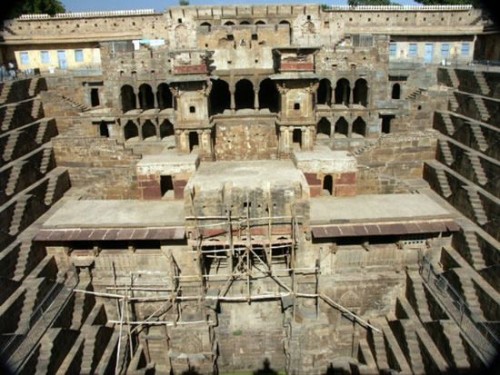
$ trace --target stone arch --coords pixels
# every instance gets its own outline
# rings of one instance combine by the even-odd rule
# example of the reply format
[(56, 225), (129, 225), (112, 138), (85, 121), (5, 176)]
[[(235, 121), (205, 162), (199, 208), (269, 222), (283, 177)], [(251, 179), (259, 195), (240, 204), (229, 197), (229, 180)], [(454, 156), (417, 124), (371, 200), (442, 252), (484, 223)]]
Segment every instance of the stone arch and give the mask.
[(154, 108), (154, 96), (153, 91), (150, 85), (145, 83), (139, 86), (139, 104), (141, 109), (145, 110)]
[(239, 23), (241, 25), (249, 25), (251, 24), (248, 20), (244, 20)]
[(337, 81), (335, 89), (335, 104), (349, 105), (350, 101), (350, 93), (351, 89), (350, 87), (350, 83), (346, 78), (342, 78)]
[(136, 108), (136, 98), (135, 94), (134, 89), (131, 85), (125, 85), (121, 87), (120, 92), (122, 111), (125, 112)]
[(254, 101), (255, 95), (253, 86), (252, 82), (247, 79), (241, 79), (236, 83), (235, 88), (235, 101), (236, 109), (254, 108)]
[(159, 109), (173, 108), (173, 97), (168, 84), (166, 83), (162, 83), (158, 85), (157, 90), (157, 101)]
[(328, 120), (324, 117), (322, 117), (318, 123), (317, 125), (316, 134), (317, 137), (328, 138), (330, 138), (331, 134), (331, 124), (329, 120)]
[(212, 86), (209, 97), (209, 109), (210, 115), (218, 114), (219, 113), (223, 113), (225, 109), (230, 109), (231, 101), (231, 96), (228, 83), (223, 80), (220, 79), (213, 81)]
[(163, 139), (167, 137), (173, 136), (175, 135), (174, 128), (173, 124), (167, 119), (160, 124), (159, 131), (160, 139)]
[(366, 107), (368, 104), (368, 84), (366, 80), (362, 78), (356, 80), (353, 91), (353, 103), (355, 104), (359, 104)]
[(187, 47), (186, 42), (186, 41), (190, 40), (189, 35), (189, 31), (185, 25), (183, 24), (179, 24), (174, 30), (175, 39), (178, 46), (182, 48), (183, 47)]
[(347, 121), (344, 117), (340, 117), (336, 122), (335, 124), (334, 131), (335, 135), (337, 138), (342, 137), (348, 137), (349, 127), (349, 125)]
[(324, 78), (319, 81), (319, 84), (317, 94), (317, 102), (318, 104), (322, 104), (331, 105), (331, 96), (332, 90), (331, 83), (329, 79)]
[(269, 77), (260, 82), (259, 87), (259, 106), (261, 109), (268, 108), (270, 112), (276, 113), (279, 112), (280, 104), (280, 94), (277, 88), (275, 83)]
[(366, 135), (366, 123), (361, 117), (357, 117), (353, 123), (352, 128), (352, 132), (353, 136), (357, 135), (358, 136), (365, 137)]
[(394, 83), (392, 87), (391, 96), (392, 99), (400, 99), (401, 97), (401, 85), (398, 83)]
[(227, 21), (222, 25), (227, 26), (233, 26), (236, 24), (232, 21)]
[(200, 25), (200, 27), (204, 27), (209, 33), (211, 30), (212, 25), (208, 22), (202, 22)]
[(291, 24), (288, 20), (283, 20), (278, 23), (281, 25), (288, 25), (289, 31), (289, 43), (293, 42), (292, 41), (292, 29), (293, 31)]
[(339, 300), (339, 304), (349, 309), (353, 309), (356, 310), (360, 308), (361, 306), (361, 298), (355, 292), (351, 291), (347, 291), (341, 296)]
[(136, 124), (131, 120), (130, 120), (124, 125), (123, 130), (123, 134), (125, 142), (126, 141), (132, 139), (138, 139), (139, 135), (138, 128)]
[(142, 126), (142, 138), (143, 140), (150, 139), (156, 139), (157, 137), (157, 131), (156, 127), (150, 119), (146, 120)]
[(259, 20), (255, 22), (255, 25), (264, 25), (267, 23), (263, 20)]

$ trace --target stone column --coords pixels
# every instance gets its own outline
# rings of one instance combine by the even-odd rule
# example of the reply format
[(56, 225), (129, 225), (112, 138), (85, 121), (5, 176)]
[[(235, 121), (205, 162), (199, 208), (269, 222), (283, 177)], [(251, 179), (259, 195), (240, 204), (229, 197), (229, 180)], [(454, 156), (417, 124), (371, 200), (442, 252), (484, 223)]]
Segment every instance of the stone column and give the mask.
[(157, 109), (159, 108), (158, 93), (158, 91), (157, 90), (153, 90), (154, 102), (154, 108)]
[(230, 88), (230, 108), (233, 113), (235, 110), (236, 105), (235, 104), (235, 90), (234, 88)]
[(257, 110), (258, 110), (260, 105), (259, 102), (259, 91), (260, 90), (256, 89), (254, 91), (254, 109)]
[(352, 132), (353, 124), (351, 120), (349, 123), (348, 121), (348, 132), (347, 136), (348, 138), (352, 138)]

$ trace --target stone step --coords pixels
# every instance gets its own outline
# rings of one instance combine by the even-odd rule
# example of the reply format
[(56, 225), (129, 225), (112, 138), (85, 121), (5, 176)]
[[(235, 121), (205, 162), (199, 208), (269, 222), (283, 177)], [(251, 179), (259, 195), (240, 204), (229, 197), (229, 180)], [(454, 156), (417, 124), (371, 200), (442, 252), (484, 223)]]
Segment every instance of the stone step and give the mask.
[(474, 95), (473, 98), (475, 104), (479, 113), (480, 117), (481, 120), (486, 122), (490, 119), (490, 115), (488, 110), (484, 104), (483, 99), (479, 96)]
[(448, 143), (445, 139), (440, 138), (438, 141), (440, 151), (444, 158), (446, 165), (451, 166), (453, 163), (455, 161)]
[(38, 85), (39, 78), (37, 77), (33, 77), (35, 78), (32, 78), (29, 85), (28, 92), (29, 96), (31, 96), (31, 97), (36, 95), (36, 89)]
[(48, 206), (49, 206), (53, 203), (54, 199), (55, 192), (57, 187), (57, 185), (59, 178), (59, 174), (54, 174), (56, 175), (51, 176), (48, 182), (46, 191), (44, 199), (44, 203)]
[(3, 152), (3, 156), (2, 157), (4, 161), (10, 161), (12, 158), (20, 133), (18, 131), (14, 131), (8, 136), (8, 140)]
[(465, 231), (464, 235), (470, 254), (473, 267), (478, 270), (485, 268), (486, 266), (483, 255), (476, 236), (475, 232), (471, 231)]
[(448, 340), (449, 346), (451, 350), (452, 359), (456, 368), (459, 369), (466, 369), (470, 368), (470, 365), (467, 354), (464, 347), (461, 336), (461, 331), (457, 324), (453, 321), (447, 320), (443, 320), (439, 323), (443, 326), (443, 332), (445, 336)]
[(456, 88), (458, 88), (460, 84), (460, 82), (456, 73), (454, 69), (447, 69), (447, 71), (448, 75), (453, 87)]
[(440, 114), (442, 118), (444, 124), (448, 135), (451, 136), (455, 133), (455, 129), (454, 124), (448, 112), (441, 112)]
[(425, 369), (424, 362), (420, 348), (420, 346), (415, 329), (413, 322), (406, 320), (401, 320), (401, 325), (402, 325), (406, 342), (408, 358), (410, 363), (413, 374), (425, 374)]
[(52, 148), (48, 147), (45, 147), (43, 151), (43, 156), (42, 156), (39, 169), (42, 174), (45, 174), (47, 171), (51, 160), (52, 152)]
[(6, 109), (4, 117), (2, 121), (1, 128), (2, 131), (8, 131), (11, 127), (11, 123), (13, 116), (14, 118), (14, 113), (16, 109), (16, 105), (10, 105), (6, 107)]
[(482, 151), (486, 151), (489, 147), (489, 145), (485, 137), (484, 136), (482, 129), (479, 123), (475, 122), (469, 122), (469, 125), (471, 130), (478, 145), (480, 150)]
[(7, 100), (12, 86), (11, 85), (11, 84), (4, 83), (3, 88), (0, 94), (0, 104), (2, 104), (6, 103)]
[(28, 332), (31, 326), (31, 317), (38, 301), (38, 296), (41, 286), (44, 281), (44, 278), (35, 278), (25, 281), (23, 284), (26, 289), (23, 307), (20, 314), (19, 323), (16, 333), (20, 334), (24, 334)]
[(453, 112), (456, 112), (459, 107), (458, 101), (457, 100), (454, 94), (452, 93), (449, 97), (448, 106), (449, 110)]
[(485, 317), (480, 304), (472, 279), (468, 275), (464, 275), (464, 276), (460, 278), (461, 287), (464, 295), (464, 298), (466, 302), (475, 321), (484, 321)]
[(35, 99), (34, 101), (33, 99), (33, 105), (31, 113), (32, 118), (35, 120), (39, 119), (40, 116), (41, 102), (39, 99)]
[(45, 374), (49, 373), (49, 368), (54, 347), (54, 344), (56, 337), (59, 333), (60, 329), (54, 328), (49, 330), (42, 338), (40, 342), (40, 346), (37, 364), (35, 374)]
[(16, 190), (16, 187), (18, 183), (20, 175), (24, 165), (27, 163), (25, 162), (18, 162), (11, 168), (8, 181), (5, 190), (6, 195), (10, 196), (14, 194)]
[(30, 258), (30, 254), (32, 247), (31, 241), (22, 242), (17, 260), (14, 274), (13, 279), (17, 281), (21, 281), (25, 276), (29, 258)]
[(483, 72), (479, 71), (474, 71), (474, 76), (480, 89), (481, 94), (487, 96), (489, 96), (490, 90), (488, 83), (485, 78)]
[(423, 281), (418, 271), (407, 271), (407, 298), (410, 302), (417, 313), (421, 321), (424, 322), (433, 321), (429, 310), (428, 303), (424, 288)]
[(483, 225), (487, 223), (488, 219), (481, 200), (477, 189), (471, 186), (463, 186), (468, 195), (470, 204), (472, 207), (476, 221), (479, 225)]
[(478, 183), (483, 186), (487, 184), (488, 182), (488, 178), (486, 175), (482, 166), (481, 161), (477, 153), (472, 151), (468, 151), (467, 155), (472, 166), (477, 179)]
[(24, 214), (25, 208), (27, 204), (27, 200), (31, 197), (27, 195), (23, 195), (17, 199), (16, 204), (9, 228), (9, 234), (12, 235), (16, 235), (18, 232), (21, 225)]
[(445, 171), (441, 168), (435, 168), (436, 175), (438, 180), (440, 189), (441, 191), (441, 195), (446, 198), (450, 197), (452, 195), (452, 191), (446, 174)]
[(48, 119), (46, 119), (40, 121), (35, 139), (36, 143), (38, 144), (42, 144), (45, 137), (45, 134), (48, 127), (48, 123), (49, 123)]

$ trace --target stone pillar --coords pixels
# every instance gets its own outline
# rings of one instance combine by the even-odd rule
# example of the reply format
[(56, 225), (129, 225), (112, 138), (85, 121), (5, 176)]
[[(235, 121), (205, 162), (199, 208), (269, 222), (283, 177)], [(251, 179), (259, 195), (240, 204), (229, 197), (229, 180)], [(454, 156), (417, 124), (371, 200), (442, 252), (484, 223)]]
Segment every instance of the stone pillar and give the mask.
[(176, 129), (175, 131), (176, 143), (179, 147), (179, 150), (182, 152), (189, 152), (189, 147), (188, 142), (185, 131)]
[(211, 156), (213, 152), (212, 148), (211, 139), (211, 130), (209, 129), (203, 129), (202, 131), (202, 135), (201, 144), (203, 145), (202, 148), (204, 151), (204, 155), (207, 156)]
[(256, 89), (254, 91), (254, 109), (258, 110), (260, 105), (259, 102), (259, 91), (260, 90)]
[(307, 126), (309, 127), (301, 127), (301, 131), (302, 139), (301, 141), (303, 150), (309, 150), (312, 148), (311, 145), (312, 144), (311, 139), (312, 141), (311, 132), (311, 127)]
[(230, 88), (230, 108), (233, 113), (235, 110), (236, 105), (235, 104), (235, 90), (234, 88)]
[(353, 124), (351, 120), (349, 123), (348, 121), (348, 132), (347, 136), (348, 138), (352, 138), (352, 132)]
[(154, 103), (154, 108), (157, 109), (159, 108), (158, 95), (158, 91), (156, 90), (153, 91)]

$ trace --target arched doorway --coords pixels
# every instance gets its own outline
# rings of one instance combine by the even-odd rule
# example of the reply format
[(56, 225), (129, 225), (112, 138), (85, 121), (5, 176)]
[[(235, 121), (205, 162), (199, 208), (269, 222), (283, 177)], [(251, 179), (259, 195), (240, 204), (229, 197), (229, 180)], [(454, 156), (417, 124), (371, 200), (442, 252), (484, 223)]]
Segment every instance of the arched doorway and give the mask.
[(136, 98), (133, 87), (129, 85), (125, 85), (121, 87), (120, 92), (122, 110), (124, 113), (131, 110), (136, 108)]
[(231, 21), (227, 21), (222, 25), (227, 26), (234, 26), (235, 24), (235, 23)]
[(353, 122), (352, 131), (353, 136), (358, 136), (365, 137), (366, 135), (366, 124), (364, 120), (360, 117), (357, 117), (355, 121)]
[(299, 149), (303, 148), (302, 147), (302, 130), (297, 128), (296, 127), (293, 131), (292, 136), (292, 142), (294, 146), (298, 146)]
[(254, 108), (254, 100), (255, 96), (254, 92), (253, 85), (250, 81), (246, 79), (242, 79), (236, 83), (235, 90), (235, 100), (236, 110), (248, 108)]
[(161, 124), (159, 128), (160, 135), (160, 139), (163, 139), (167, 137), (173, 136), (175, 135), (174, 130), (173, 124), (168, 120), (164, 120)]
[(317, 138), (330, 138), (331, 134), (331, 126), (330, 121), (323, 117), (318, 123), (317, 126), (316, 134)]
[(198, 132), (194, 131), (190, 131), (192, 132), (189, 132), (189, 148), (190, 152), (194, 150), (192, 149), (198, 148), (199, 144), (199, 141)]
[(338, 80), (335, 89), (335, 104), (339, 104), (348, 106), (350, 102), (350, 90), (351, 92), (350, 84), (348, 80), (344, 78)]
[(204, 28), (204, 31), (210, 32), (211, 30), (212, 25), (211, 24), (207, 22), (204, 22), (199, 25)]
[(142, 127), (142, 139), (145, 140), (152, 139), (156, 139), (157, 135), (156, 128), (154, 124), (153, 124), (151, 120), (146, 120)]
[(283, 20), (279, 22), (279, 25), (284, 25), (288, 26), (289, 34), (289, 39), (288, 44), (291, 44), (292, 42), (292, 28), (290, 22), (286, 20)]
[(230, 109), (231, 96), (228, 83), (221, 79), (213, 81), (213, 82), (209, 97), (209, 103), (210, 115), (218, 114), (219, 113), (223, 113), (225, 109)]
[(347, 121), (344, 117), (341, 117), (336, 121), (334, 130), (335, 136), (335, 137), (339, 138), (343, 138), (348, 137), (349, 125)]
[(139, 100), (140, 108), (144, 110), (150, 109), (154, 108), (154, 95), (151, 86), (147, 84), (142, 84), (139, 88)]
[(400, 99), (401, 93), (401, 87), (399, 83), (395, 83), (392, 87), (392, 91), (391, 96), (392, 99)]
[(331, 83), (328, 79), (324, 78), (319, 81), (319, 86), (317, 92), (317, 102), (318, 104), (322, 104), (331, 105), (331, 93), (332, 91), (331, 87)]
[(90, 93), (91, 105), (93, 107), (99, 106), (100, 104), (99, 89), (95, 88), (92, 88)]
[(125, 141), (132, 139), (138, 140), (139, 136), (138, 128), (134, 122), (130, 120), (124, 125), (123, 130), (123, 134)]
[(264, 21), (260, 20), (256, 22), (255, 21), (255, 25), (265, 25), (266, 23)]
[(109, 138), (110, 135), (109, 132), (108, 126), (106, 122), (102, 121), (99, 124), (99, 132), (101, 137), (104, 137)]
[(157, 99), (158, 105), (161, 110), (168, 108), (172, 108), (173, 106), (173, 97), (168, 84), (164, 83), (160, 83), (162, 84), (158, 85), (157, 92)]
[(261, 109), (268, 108), (270, 112), (274, 113), (279, 112), (280, 102), (280, 94), (275, 83), (271, 79), (267, 78), (260, 82), (259, 89), (259, 106)]
[(355, 85), (353, 91), (353, 103), (355, 104), (359, 104), (366, 107), (368, 104), (368, 87), (367, 82), (365, 79), (359, 78), (361, 79), (356, 80)]

